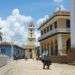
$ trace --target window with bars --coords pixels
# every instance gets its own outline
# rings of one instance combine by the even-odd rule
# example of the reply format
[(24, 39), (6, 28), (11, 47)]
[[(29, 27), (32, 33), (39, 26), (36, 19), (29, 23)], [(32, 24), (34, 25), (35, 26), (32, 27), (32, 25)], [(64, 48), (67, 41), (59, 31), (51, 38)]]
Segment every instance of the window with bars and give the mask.
[(54, 27), (56, 30), (57, 26), (57, 21), (55, 21), (54, 23)]
[(52, 25), (50, 25), (50, 30), (52, 30)]
[(47, 27), (47, 32), (49, 32), (49, 27)]
[(70, 28), (70, 20), (68, 19), (66, 19), (66, 27), (69, 28)]
[(41, 29), (41, 35), (43, 35), (43, 31)]
[(46, 29), (44, 29), (44, 33), (46, 33)]

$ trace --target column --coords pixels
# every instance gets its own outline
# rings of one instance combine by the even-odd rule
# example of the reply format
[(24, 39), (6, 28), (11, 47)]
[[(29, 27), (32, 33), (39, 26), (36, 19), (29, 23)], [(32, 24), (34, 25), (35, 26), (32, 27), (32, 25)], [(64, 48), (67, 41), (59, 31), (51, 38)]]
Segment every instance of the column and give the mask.
[(71, 0), (71, 44), (72, 48), (75, 48), (75, 0)]
[(58, 55), (63, 55), (63, 50), (62, 52), (63, 48), (63, 45), (62, 34), (58, 34), (57, 36), (58, 46)]
[(49, 56), (51, 56), (51, 46), (49, 44)]
[(32, 58), (35, 59), (36, 59), (36, 54), (35, 47), (33, 47), (32, 50)]

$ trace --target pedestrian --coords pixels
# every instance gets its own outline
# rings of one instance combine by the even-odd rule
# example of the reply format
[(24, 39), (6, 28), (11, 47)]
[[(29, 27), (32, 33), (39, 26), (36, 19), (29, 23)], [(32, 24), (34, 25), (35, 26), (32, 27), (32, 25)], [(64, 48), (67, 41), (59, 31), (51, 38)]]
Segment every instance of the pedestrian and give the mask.
[(51, 61), (51, 60), (48, 55), (43, 55), (41, 59), (41, 60), (43, 64), (43, 69), (46, 69), (46, 66), (48, 70), (52, 62)]

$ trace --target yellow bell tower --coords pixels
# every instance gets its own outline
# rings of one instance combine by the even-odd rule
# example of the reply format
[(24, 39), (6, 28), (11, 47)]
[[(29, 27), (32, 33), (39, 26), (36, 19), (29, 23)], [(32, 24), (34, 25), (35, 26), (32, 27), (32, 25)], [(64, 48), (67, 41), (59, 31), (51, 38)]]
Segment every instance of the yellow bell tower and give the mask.
[(27, 49), (29, 58), (31, 58), (35, 59), (36, 57), (35, 44), (36, 40), (35, 35), (35, 27), (33, 23), (31, 22), (28, 27), (28, 36), (27, 45)]

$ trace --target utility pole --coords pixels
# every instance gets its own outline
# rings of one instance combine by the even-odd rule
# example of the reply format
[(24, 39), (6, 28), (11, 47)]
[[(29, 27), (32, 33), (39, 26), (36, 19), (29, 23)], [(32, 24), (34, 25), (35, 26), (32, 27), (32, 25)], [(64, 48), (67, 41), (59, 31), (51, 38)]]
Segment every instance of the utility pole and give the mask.
[(11, 44), (11, 60), (15, 59), (14, 58), (14, 40), (12, 40), (10, 44)]

